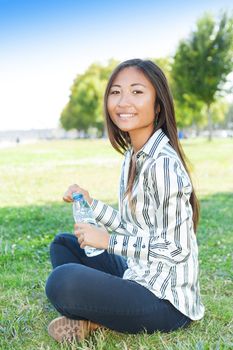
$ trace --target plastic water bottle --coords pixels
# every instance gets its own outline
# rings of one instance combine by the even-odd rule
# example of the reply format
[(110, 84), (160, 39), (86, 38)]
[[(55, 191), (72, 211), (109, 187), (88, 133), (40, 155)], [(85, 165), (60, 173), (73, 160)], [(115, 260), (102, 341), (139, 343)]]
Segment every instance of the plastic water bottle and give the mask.
[[(73, 202), (73, 213), (74, 221), (77, 223), (81, 222), (88, 223), (93, 225), (98, 226), (94, 217), (93, 214), (92, 210), (88, 203), (84, 198), (82, 194), (78, 193), (74, 193), (72, 194)], [(92, 257), (103, 253), (104, 251), (105, 250), (95, 248), (93, 247), (87, 246), (84, 248), (85, 252), (85, 253), (88, 257)]]

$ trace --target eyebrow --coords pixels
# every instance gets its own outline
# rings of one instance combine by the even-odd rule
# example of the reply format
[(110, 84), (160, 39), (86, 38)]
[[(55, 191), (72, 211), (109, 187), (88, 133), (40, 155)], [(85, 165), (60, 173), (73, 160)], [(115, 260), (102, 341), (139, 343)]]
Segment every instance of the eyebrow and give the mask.
[[(129, 86), (131, 86), (142, 85), (140, 86), (146, 87), (144, 84), (140, 83), (134, 83)], [(111, 87), (121, 87), (121, 85), (116, 84), (112, 84), (114, 85), (111, 85)]]

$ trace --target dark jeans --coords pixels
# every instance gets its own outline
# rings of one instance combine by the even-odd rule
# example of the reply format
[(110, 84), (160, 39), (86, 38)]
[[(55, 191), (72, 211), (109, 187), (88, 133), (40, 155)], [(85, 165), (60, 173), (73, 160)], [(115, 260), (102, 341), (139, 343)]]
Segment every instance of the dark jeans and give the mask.
[(110, 254), (106, 251), (102, 254), (95, 257), (87, 257), (79, 245), (76, 237), (71, 234), (64, 233), (56, 236), (50, 247), (51, 261), (54, 269), (48, 278), (46, 286), (46, 292), (47, 296), (58, 312), (72, 319), (86, 319), (102, 325), (108, 328), (119, 332), (136, 333), (145, 330), (150, 334), (157, 330), (168, 332), (188, 325), (191, 321), (190, 319), (178, 311), (169, 301), (158, 298), (146, 288), (135, 282), (130, 280), (126, 280), (122, 278), (124, 272), (127, 268), (127, 264), (125, 259), (119, 256)]

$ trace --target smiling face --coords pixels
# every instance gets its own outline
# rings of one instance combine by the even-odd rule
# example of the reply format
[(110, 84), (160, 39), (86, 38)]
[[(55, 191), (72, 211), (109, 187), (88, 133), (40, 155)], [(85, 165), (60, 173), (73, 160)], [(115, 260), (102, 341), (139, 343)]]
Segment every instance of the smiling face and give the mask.
[(107, 100), (107, 106), (108, 112), (113, 123), (121, 130), (129, 133), (131, 140), (133, 138), (142, 136), (143, 139), (147, 139), (150, 137), (154, 130), (155, 110), (154, 110), (156, 95), (155, 89), (150, 81), (141, 70), (135, 67), (127, 67), (120, 71), (112, 83)]

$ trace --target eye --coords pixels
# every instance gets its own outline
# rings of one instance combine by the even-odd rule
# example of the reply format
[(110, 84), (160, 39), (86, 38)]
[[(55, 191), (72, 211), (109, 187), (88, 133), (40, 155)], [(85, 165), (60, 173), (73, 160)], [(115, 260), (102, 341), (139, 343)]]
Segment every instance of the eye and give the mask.
[(133, 94), (142, 94), (144, 92), (140, 90), (133, 90), (133, 92), (132, 90)]
[(111, 92), (110, 90), (110, 95), (115, 95), (120, 93), (120, 91), (118, 90), (112, 90)]

